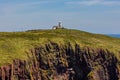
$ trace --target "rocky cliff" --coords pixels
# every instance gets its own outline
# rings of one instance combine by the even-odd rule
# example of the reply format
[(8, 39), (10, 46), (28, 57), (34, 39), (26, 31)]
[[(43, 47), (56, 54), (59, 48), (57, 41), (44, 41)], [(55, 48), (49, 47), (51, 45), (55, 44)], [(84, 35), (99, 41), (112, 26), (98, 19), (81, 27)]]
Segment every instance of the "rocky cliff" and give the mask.
[(70, 43), (64, 44), (58, 44), (53, 42), (49, 42), (43, 46), (35, 47), (35, 48), (30, 50), (30, 52), (26, 52), (27, 56), (28, 56), (28, 60), (24, 61), (17, 59), (16, 58), (13, 62), (13, 64), (6, 64), (5, 66), (1, 66), (0, 69), (0, 80), (119, 80), (120, 78), (120, 63), (114, 54), (108, 50), (104, 49), (95, 49), (87, 47), (83, 48), (81, 48), (78, 44), (72, 45)]

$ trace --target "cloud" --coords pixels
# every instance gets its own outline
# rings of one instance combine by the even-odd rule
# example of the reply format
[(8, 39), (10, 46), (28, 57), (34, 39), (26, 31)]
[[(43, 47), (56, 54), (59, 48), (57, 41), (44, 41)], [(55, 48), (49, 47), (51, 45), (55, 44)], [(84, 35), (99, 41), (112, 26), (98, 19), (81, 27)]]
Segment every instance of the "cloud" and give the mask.
[(55, 2), (54, 1), (50, 1), (47, 0), (43, 1), (37, 1), (29, 2), (31, 1), (27, 2), (18, 2), (6, 3), (0, 4), (0, 14), (6, 15), (7, 14), (16, 14), (17, 11), (24, 11), (28, 9), (32, 9), (38, 7), (38, 6), (42, 6), (47, 4), (51, 4)]
[(39, 5), (46, 4), (53, 2), (54, 1), (38, 1), (36, 2), (32, 2), (20, 3), (19, 5), (19, 3), (16, 5), (21, 6), (25, 6), (23, 7), (28, 6), (30, 6), (28, 7), (33, 6)]
[(87, 0), (83, 1), (74, 1), (66, 2), (66, 4), (71, 5), (78, 5), (87, 6), (100, 5), (109, 6), (113, 6), (120, 5), (120, 1), (114, 1), (100, 0)]

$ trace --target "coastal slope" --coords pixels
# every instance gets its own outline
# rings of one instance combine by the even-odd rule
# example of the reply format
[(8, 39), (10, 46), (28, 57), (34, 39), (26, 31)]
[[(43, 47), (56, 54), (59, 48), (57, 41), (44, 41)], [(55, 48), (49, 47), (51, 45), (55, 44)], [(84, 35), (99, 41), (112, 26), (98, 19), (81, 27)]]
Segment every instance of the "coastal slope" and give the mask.
[(52, 80), (119, 80), (120, 78), (120, 47), (119, 42), (120, 44), (120, 39), (114, 38), (107, 36), (99, 34), (88, 33), (88, 32), (76, 30), (66, 29), (59, 29), (57, 30), (31, 30), (23, 32), (1, 32), (0, 35), (0, 58), (0, 80)]

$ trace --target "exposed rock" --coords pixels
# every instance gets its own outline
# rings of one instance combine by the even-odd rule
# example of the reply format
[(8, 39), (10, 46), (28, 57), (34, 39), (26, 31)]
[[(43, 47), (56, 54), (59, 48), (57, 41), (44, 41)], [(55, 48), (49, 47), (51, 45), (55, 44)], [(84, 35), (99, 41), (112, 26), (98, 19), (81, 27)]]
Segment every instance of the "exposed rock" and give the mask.
[(114, 55), (114, 54), (108, 51), (109, 50), (97, 49), (92, 49), (87, 47), (81, 49), (79, 45), (75, 44), (74, 48), (70, 43), (69, 43), (65, 45), (59, 45), (56, 43), (50, 42), (44, 46), (37, 47), (33, 49), (31, 49), (31, 53), (27, 53), (28, 57), (28, 60), (26, 61), (19, 60), (17, 59), (13, 61), (13, 64), (10, 64), (3, 66), (0, 67), (0, 80), (119, 80), (120, 78), (120, 63)]

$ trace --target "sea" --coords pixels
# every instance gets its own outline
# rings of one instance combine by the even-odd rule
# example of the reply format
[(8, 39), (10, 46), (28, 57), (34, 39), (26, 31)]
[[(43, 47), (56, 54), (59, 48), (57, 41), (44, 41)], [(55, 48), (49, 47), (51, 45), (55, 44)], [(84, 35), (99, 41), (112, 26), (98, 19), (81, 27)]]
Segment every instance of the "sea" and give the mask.
[(120, 38), (120, 34), (106, 34), (109, 36), (117, 38)]

